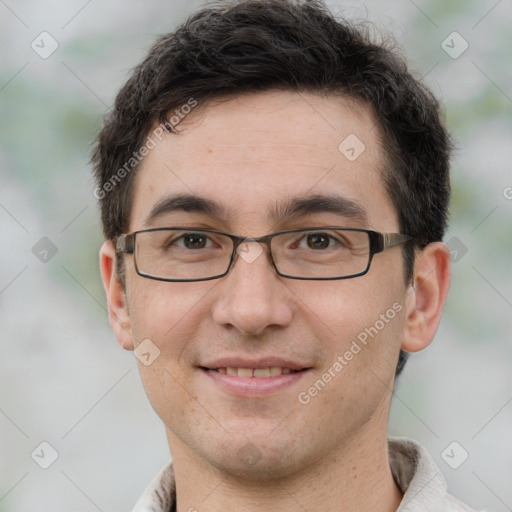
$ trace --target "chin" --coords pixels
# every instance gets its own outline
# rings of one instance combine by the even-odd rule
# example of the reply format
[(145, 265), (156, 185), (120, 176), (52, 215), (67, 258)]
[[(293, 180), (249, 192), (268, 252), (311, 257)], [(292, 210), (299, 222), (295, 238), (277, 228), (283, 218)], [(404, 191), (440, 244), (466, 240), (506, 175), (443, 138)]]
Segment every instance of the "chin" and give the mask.
[(258, 438), (254, 435), (253, 440), (239, 440), (235, 442), (232, 438), (228, 438), (227, 445), (215, 450), (211, 449), (205, 458), (220, 471), (238, 479), (248, 480), (254, 484), (267, 484), (278, 479), (289, 477), (298, 471), (304, 464), (301, 454), (296, 444), (280, 439), (275, 439), (272, 443), (267, 433)]

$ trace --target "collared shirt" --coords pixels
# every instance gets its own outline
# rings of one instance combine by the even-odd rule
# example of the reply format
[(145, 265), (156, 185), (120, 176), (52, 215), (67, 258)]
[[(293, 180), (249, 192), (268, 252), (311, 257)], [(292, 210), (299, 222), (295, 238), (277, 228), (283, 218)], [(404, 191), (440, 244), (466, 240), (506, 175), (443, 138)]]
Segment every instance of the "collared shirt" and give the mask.
[[(474, 510), (447, 493), (446, 482), (439, 469), (426, 449), (414, 440), (403, 438), (388, 438), (388, 444), (389, 458), (391, 470), (396, 483), (404, 496), (397, 512), (475, 512)], [(172, 463), (168, 463), (160, 471), (143, 493), (132, 512), (176, 512), (176, 490)]]

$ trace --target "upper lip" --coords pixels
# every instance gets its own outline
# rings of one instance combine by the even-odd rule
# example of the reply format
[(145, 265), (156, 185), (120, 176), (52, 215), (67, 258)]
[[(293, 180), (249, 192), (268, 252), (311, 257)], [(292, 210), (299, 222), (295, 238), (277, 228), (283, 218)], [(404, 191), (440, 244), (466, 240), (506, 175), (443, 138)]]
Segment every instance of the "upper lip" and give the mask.
[(229, 367), (259, 369), (273, 367), (289, 368), (293, 370), (300, 370), (310, 368), (302, 364), (280, 358), (270, 357), (251, 359), (240, 357), (226, 357), (203, 363), (199, 366), (211, 369), (225, 368)]

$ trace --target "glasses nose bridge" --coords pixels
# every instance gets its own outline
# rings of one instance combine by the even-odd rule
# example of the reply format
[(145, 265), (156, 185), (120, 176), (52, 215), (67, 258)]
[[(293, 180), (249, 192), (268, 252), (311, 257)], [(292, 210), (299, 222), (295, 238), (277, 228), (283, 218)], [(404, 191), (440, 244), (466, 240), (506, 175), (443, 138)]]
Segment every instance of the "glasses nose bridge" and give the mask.
[(245, 244), (253, 243), (266, 245), (267, 251), (262, 250), (262, 252), (266, 252), (267, 259), (274, 269), (275, 270), (275, 265), (272, 254), (271, 243), (273, 236), (271, 233), (260, 237), (249, 237), (234, 235), (230, 236), (233, 242), (233, 250), (231, 259), (231, 263), (229, 267), (228, 272), (232, 270), (240, 255), (246, 262), (251, 263), (257, 258), (246, 257), (240, 253), (245, 252), (247, 253), (251, 250), (243, 251), (239, 248)]

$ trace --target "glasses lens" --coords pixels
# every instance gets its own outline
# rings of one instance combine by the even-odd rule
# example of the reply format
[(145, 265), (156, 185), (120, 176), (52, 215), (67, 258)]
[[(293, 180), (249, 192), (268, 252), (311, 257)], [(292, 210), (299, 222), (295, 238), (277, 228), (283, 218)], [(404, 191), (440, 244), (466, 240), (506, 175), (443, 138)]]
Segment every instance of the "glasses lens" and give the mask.
[(323, 230), (305, 230), (277, 235), (272, 240), (271, 246), (275, 264), (280, 273), (291, 277), (314, 278), (340, 278), (359, 274), (365, 272), (368, 268), (370, 253), (370, 239), (367, 232), (354, 230)]
[(182, 280), (193, 279), (203, 279), (223, 274), (228, 268), (233, 248), (233, 241), (228, 237), (217, 233), (188, 230), (166, 229), (167, 230), (146, 231), (137, 233), (135, 239), (135, 258), (138, 271), (143, 274), (158, 278)]

